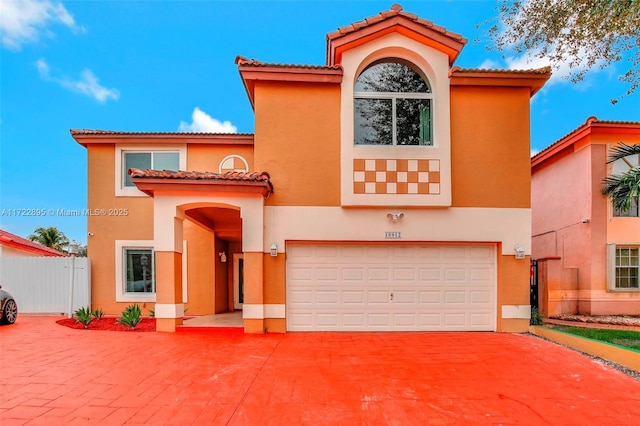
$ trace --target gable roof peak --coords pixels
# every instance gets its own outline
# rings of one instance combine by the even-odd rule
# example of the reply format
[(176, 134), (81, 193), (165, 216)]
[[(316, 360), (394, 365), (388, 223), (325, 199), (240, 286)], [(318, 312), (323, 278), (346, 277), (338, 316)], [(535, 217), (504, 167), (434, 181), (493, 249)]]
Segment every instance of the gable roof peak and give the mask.
[(389, 10), (382, 11), (378, 14), (339, 28), (335, 31), (327, 34), (327, 65), (330, 66), (341, 63), (343, 53), (348, 50), (390, 33), (399, 33), (435, 48), (448, 55), (450, 65), (454, 62), (463, 47), (467, 43), (467, 39), (458, 34), (449, 31), (445, 28), (437, 25), (430, 21), (423, 19), (412, 13), (406, 12), (400, 4), (393, 4)]

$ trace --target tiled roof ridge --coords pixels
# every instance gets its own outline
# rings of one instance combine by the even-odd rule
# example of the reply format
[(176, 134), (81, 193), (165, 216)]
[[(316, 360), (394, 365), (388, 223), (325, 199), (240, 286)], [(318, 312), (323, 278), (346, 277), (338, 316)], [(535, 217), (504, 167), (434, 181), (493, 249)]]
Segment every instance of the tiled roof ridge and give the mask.
[(268, 172), (227, 172), (223, 173), (192, 171), (177, 171), (142, 169), (132, 168), (128, 170), (128, 174), (133, 178), (164, 179), (200, 180), (229, 181), (267, 182), (270, 182), (270, 176)]
[(601, 120), (594, 116), (590, 116), (585, 122), (574, 129), (568, 133), (558, 139), (539, 152), (530, 159), (533, 160), (538, 158), (564, 141), (573, 135), (576, 134), (585, 129), (593, 124), (600, 124), (631, 125), (636, 125), (640, 126), (640, 121), (632, 121), (610, 120)]
[(452, 32), (441, 26), (436, 25), (431, 21), (419, 17), (415, 14), (409, 12), (405, 12), (400, 4), (393, 4), (389, 10), (382, 11), (378, 14), (339, 28), (337, 30), (327, 34), (327, 39), (331, 40), (359, 30), (369, 26), (397, 16), (401, 16), (417, 23), (425, 27), (454, 39), (465, 42), (467, 41), (462, 35)]
[(4, 230), (0, 230), (0, 241), (12, 242), (19, 245), (24, 246), (58, 256), (65, 256), (65, 254), (58, 251), (54, 249), (44, 246), (43, 245), (25, 238), (19, 236)]
[(102, 129), (70, 129), (71, 136), (80, 135), (187, 135), (208, 135), (231, 136), (254, 136), (254, 133), (229, 133), (207, 132), (164, 132), (128, 131), (100, 130)]
[(297, 69), (318, 70), (342, 70), (342, 66), (338, 64), (330, 66), (328, 65), (319, 65), (297, 64), (276, 63), (272, 63), (260, 61), (255, 59), (251, 59), (238, 55), (235, 60), (235, 64), (242, 66), (247, 66), (267, 68), (293, 68)]
[(492, 73), (515, 74), (547, 74), (551, 72), (551, 67), (547, 66), (539, 68), (525, 69), (501, 69), (479, 68), (463, 68), (458, 66), (454, 66), (450, 71), (450, 75), (457, 72), (485, 73)]

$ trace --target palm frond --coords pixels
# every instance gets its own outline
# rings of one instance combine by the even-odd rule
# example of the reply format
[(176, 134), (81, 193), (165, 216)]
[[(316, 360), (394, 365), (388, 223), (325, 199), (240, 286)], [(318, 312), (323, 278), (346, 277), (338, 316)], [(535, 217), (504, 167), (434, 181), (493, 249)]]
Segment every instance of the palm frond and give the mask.
[(613, 207), (622, 211), (626, 211), (630, 209), (632, 199), (637, 198), (640, 194), (640, 167), (636, 167), (621, 175), (614, 175), (606, 177), (603, 181), (603, 194), (612, 199)]
[(608, 163), (611, 163), (626, 157), (633, 155), (640, 155), (640, 144), (628, 145), (624, 143), (620, 143), (612, 148), (609, 154), (609, 158)]

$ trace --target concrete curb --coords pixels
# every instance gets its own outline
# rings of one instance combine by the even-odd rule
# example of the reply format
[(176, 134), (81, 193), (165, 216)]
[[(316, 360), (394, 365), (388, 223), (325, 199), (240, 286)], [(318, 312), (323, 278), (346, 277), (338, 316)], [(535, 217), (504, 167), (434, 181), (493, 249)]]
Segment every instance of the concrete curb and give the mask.
[(640, 372), (640, 352), (610, 344), (601, 342), (538, 326), (530, 326), (529, 330), (533, 334), (586, 353), (621, 365), (637, 372)]

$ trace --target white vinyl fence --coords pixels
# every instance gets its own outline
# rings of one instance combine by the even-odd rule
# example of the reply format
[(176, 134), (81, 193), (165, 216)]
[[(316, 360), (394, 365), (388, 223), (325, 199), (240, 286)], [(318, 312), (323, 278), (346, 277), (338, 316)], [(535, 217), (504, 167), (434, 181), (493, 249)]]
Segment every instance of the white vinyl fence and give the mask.
[[(24, 313), (68, 313), (72, 302), (71, 311), (90, 305), (91, 297), (91, 280), (90, 259), (85, 257), (0, 257), (0, 283), (3, 289), (11, 293), (17, 303), (19, 312)], [(73, 297), (70, 301), (70, 290), (73, 285)]]

